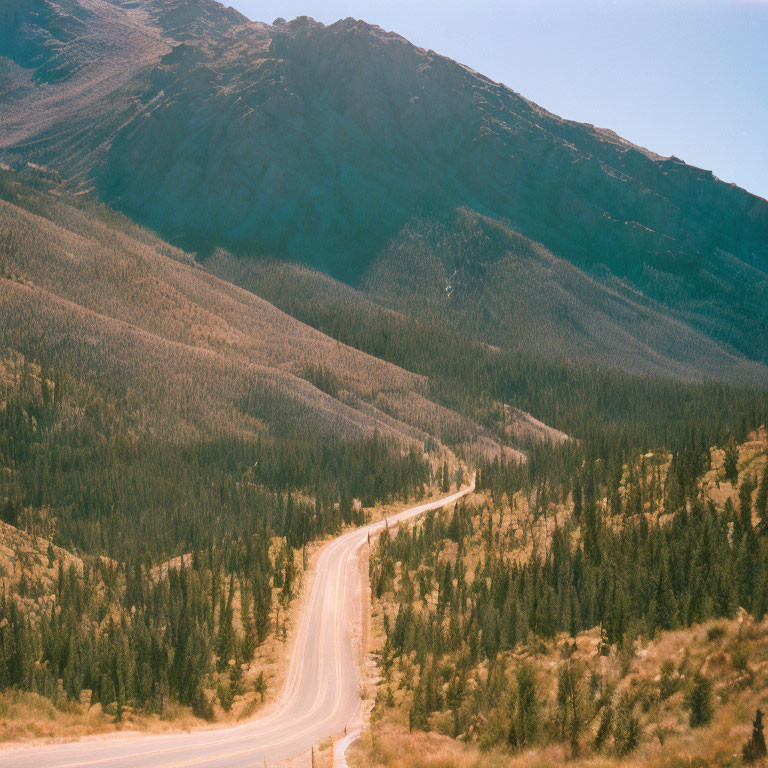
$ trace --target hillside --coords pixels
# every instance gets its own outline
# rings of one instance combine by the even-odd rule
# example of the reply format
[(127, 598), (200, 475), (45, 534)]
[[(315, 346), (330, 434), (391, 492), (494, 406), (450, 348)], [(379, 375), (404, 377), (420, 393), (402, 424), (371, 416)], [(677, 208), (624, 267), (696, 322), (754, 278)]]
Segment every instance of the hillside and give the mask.
[(60, 197), (55, 185), (33, 190), (7, 171), (1, 178), (0, 225), (5, 236), (0, 261), (4, 290), (1, 305), (3, 346), (67, 367), (77, 379), (85, 372), (128, 383), (144, 420), (165, 437), (178, 440), (186, 433), (230, 432), (257, 435), (265, 426), (275, 435), (295, 436), (309, 425), (313, 433), (347, 438), (378, 433), (407, 446), (461, 433), (466, 440), (490, 435), (475, 423), (429, 400), (427, 379), (343, 345), (290, 317), (261, 298), (216, 278), (194, 264), (190, 256), (107, 210), (90, 203)]
[[(205, 727), (209, 720), (237, 722), (250, 717), (279, 694), (286, 674), (285, 648), (294, 638), (298, 617), (306, 599), (302, 599), (305, 577), (303, 565), (290, 563), (279, 539), (263, 555), (273, 558), (278, 575), (270, 573), (267, 581), (269, 598), (252, 613), (254, 604), (244, 590), (252, 585), (241, 578), (233, 591), (228, 578), (219, 575), (218, 589), (231, 601), (231, 629), (242, 665), (234, 676), (227, 665), (218, 665), (204, 681), (209, 707), (193, 700), (179, 702), (178, 691), (166, 676), (147, 685), (146, 674), (125, 668), (116, 675), (119, 683), (111, 688), (104, 678), (110, 675), (109, 643), (93, 646), (92, 632), (114, 637), (116, 624), (122, 624), (135, 651), (148, 607), (140, 605), (137, 617), (136, 588), (157, 598), (171, 589), (193, 589), (202, 582), (216, 593), (215, 574), (188, 556), (163, 563), (149, 571), (134, 563), (131, 568), (106, 558), (90, 556), (82, 558), (0, 520), (0, 582), (4, 585), (0, 611), (4, 628), (12, 629), (1, 652), (3, 688), (0, 697), (0, 746), (14, 745), (33, 740), (66, 740), (112, 732), (154, 732)], [(25, 678), (28, 647), (20, 653), (19, 644), (30, 639), (41, 640), (40, 658), (30, 660), (38, 669), (37, 686), (31, 686)], [(291, 575), (288, 591), (282, 588), (280, 569), (285, 564)], [(119, 687), (134, 688), (133, 675), (144, 678), (128, 700)], [(317, 544), (305, 552), (307, 566), (316, 559)], [(18, 676), (12, 689), (7, 691), (9, 669)], [(208, 639), (220, 655), (222, 649), (213, 635)], [(101, 677), (92, 670), (94, 662), (107, 673)], [(59, 640), (50, 635), (63, 628)], [(54, 680), (45, 674), (55, 668)], [(167, 645), (161, 653), (166, 655), (172, 646)], [(134, 657), (126, 667), (137, 663)], [(165, 645), (163, 636), (155, 638)]]
[[(582, 768), (731, 768), (761, 759), (760, 720), (768, 692), (768, 202), (681, 161), (632, 144), (608, 130), (559, 118), (500, 83), (390, 32), (349, 17), (327, 26), (307, 17), (256, 23), (214, 0), (0, 0), (0, 743), (236, 723), (254, 714), (289, 683), (273, 718), (236, 735), (215, 734), (128, 756), (92, 743), (105, 761), (270, 762), (357, 727), (358, 693), (366, 701), (363, 737), (348, 754), (352, 768), (525, 768), (571, 763)], [(289, 643), (303, 605), (309, 606), (297, 651)], [(371, 651), (361, 679), (354, 662)]]
[[(0, 146), (8, 163), (36, 162), (58, 169), (77, 189), (94, 187), (100, 198), (191, 251), (207, 255), (220, 246), (245, 256), (264, 255), (306, 263), (353, 285), (369, 285), (379, 296), (392, 297), (404, 286), (414, 295), (450, 292), (437, 306), (456, 326), (467, 327), (481, 339), (516, 350), (540, 343), (549, 354), (610, 364), (630, 371), (745, 382), (767, 380), (768, 203), (703, 171), (632, 145), (609, 131), (564, 120), (454, 61), (414, 46), (396, 34), (348, 18), (326, 27), (305, 17), (272, 25), (252, 22), (212, 1), (142, 0), (138, 3), (74, 0), (62, 5), (36, 0), (13, 10), (0, 43), (3, 65)], [(468, 290), (489, 303), (485, 315), (469, 322), (460, 291)], [(522, 304), (516, 315), (508, 295)]]
[(635, 454), (626, 464), (606, 456), (564, 472), (552, 463), (534, 476), (490, 466), (481, 475), (481, 490), (465, 504), (380, 539), (370, 561), (374, 657), (379, 667), (369, 725), (350, 763), (359, 766), (473, 766), (550, 764), (660, 766), (742, 766), (741, 747), (749, 741), (756, 710), (763, 707), (768, 687), (768, 587), (765, 556), (768, 545), (768, 433), (762, 427), (740, 444), (733, 441), (706, 451)]
[(434, 320), (444, 318), (469, 335), (501, 347), (554, 360), (585, 361), (656, 376), (670, 375), (684, 379), (699, 379), (704, 370), (712, 378), (748, 383), (766, 383), (766, 366), (748, 362), (731, 349), (667, 313), (663, 306), (637, 292), (626, 291), (619, 283), (599, 281), (535, 242), (523, 237), (504, 224), (464, 208), (447, 219), (421, 219), (405, 227), (370, 268), (362, 285), (370, 297), (414, 316)]
[[(547, 354), (548, 341), (544, 334), (529, 352), (491, 346), (454, 324), (435, 298), (439, 289), (417, 301), (406, 287), (400, 295), (377, 301), (371, 295), (309, 268), (277, 261), (239, 258), (220, 250), (204, 262), (206, 269), (265, 298), (285, 312), (345, 344), (428, 378), (430, 396), (438, 402), (471, 418), (495, 435), (514, 435), (519, 445), (535, 448), (541, 436), (558, 444), (564, 432), (600, 453), (608, 446), (676, 449), (689, 445), (708, 445), (765, 420), (768, 400), (760, 387), (724, 387), (716, 382), (685, 382), (658, 376), (624, 373), (607, 362), (602, 366), (584, 359), (562, 364)], [(488, 308), (488, 296), (475, 286), (474, 294), (459, 287), (457, 294), (466, 307), (463, 328), (471, 329)], [(520, 311), (527, 307), (539, 318), (547, 316), (547, 308), (521, 290)], [(605, 322), (589, 330), (610, 341), (610, 305), (601, 306)], [(515, 417), (522, 410), (547, 426), (534, 426), (527, 417)], [(741, 365), (726, 356), (720, 360), (736, 371)], [(549, 257), (533, 249), (532, 257), (546, 264)], [(396, 306), (407, 305), (408, 315), (386, 305), (390, 302)], [(695, 356), (695, 344), (703, 341), (692, 335), (690, 352)], [(656, 355), (653, 370), (658, 371), (662, 358)], [(437, 311), (430, 311), (431, 299), (439, 305)], [(578, 308), (579, 296), (571, 297)], [(637, 323), (643, 319), (638, 307)], [(593, 283), (588, 290), (600, 291)]]

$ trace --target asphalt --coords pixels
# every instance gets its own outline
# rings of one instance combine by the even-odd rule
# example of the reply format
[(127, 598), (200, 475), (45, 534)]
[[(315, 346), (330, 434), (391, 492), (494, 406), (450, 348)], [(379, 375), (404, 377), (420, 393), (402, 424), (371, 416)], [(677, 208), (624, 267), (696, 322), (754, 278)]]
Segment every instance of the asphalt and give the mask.
[[(81, 768), (95, 766), (114, 768), (180, 768), (188, 766), (209, 766), (225, 768), (259, 768), (301, 754), (323, 739), (344, 737), (344, 747), (360, 728), (361, 688), (360, 654), (353, 646), (352, 638), (360, 623), (362, 611), (358, 557), (363, 546), (386, 525), (393, 525), (454, 502), (474, 489), (474, 477), (470, 485), (449, 496), (407, 509), (382, 521), (343, 534), (325, 546), (318, 559), (308, 602), (302, 616), (282, 697), (270, 712), (235, 727), (193, 731), (179, 734), (119, 735), (84, 741), (42, 746), (32, 746), (0, 751), (0, 767), (5, 768)], [(336, 761), (343, 764), (343, 750)]]

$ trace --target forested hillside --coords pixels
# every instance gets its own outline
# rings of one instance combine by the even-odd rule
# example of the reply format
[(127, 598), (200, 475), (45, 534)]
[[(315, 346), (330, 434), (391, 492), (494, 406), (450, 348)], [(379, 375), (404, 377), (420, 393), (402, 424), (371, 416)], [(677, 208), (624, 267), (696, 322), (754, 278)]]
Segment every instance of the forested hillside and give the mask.
[[(3, 567), (0, 669), (7, 723), (19, 723), (43, 705), (96, 731), (138, 718), (228, 717), (254, 710), (275, 672), (263, 676), (269, 645), (284, 640), (286, 621), (311, 542), (362, 521), (365, 508), (395, 498), (419, 498), (431, 488), (446, 486), (457, 455), (479, 468), (479, 486), (501, 497), (513, 487), (541, 488), (564, 501), (576, 476), (583, 492), (581, 525), (591, 541), (582, 554), (563, 552), (563, 568), (572, 573), (605, 549), (622, 557), (603, 561), (612, 569), (625, 568), (639, 552), (627, 550), (590, 500), (616, 496), (618, 468), (640, 452), (672, 450), (693, 475), (681, 475), (688, 489), (705, 447), (744, 439), (750, 427), (768, 421), (768, 402), (762, 389), (652, 378), (491, 347), (428, 316), (417, 319), (381, 306), (363, 293), (311, 271), (266, 260), (253, 266), (219, 253), (202, 268), (187, 254), (87, 197), (73, 197), (47, 172), (30, 169), (0, 174), (1, 274), (0, 325), (0, 496), (4, 540), (25, 536), (30, 555), (13, 555)], [(574, 632), (604, 618), (604, 609), (579, 596), (579, 610), (565, 615)], [(556, 633), (565, 621), (550, 603), (542, 625)], [(672, 530), (685, 537), (702, 535), (699, 518)], [(35, 729), (29, 724), (11, 728), (2, 738), (27, 738)], [(181, 669), (178, 649), (187, 648), (195, 661)], [(649, 546), (645, 554), (651, 568), (657, 551)], [(620, 622), (611, 631), (612, 641), (626, 629)], [(522, 580), (531, 578), (523, 568), (510, 578)], [(677, 554), (684, 539), (667, 541)]]
[(0, 179), (0, 219), (3, 235), (0, 269), (4, 280), (2, 343), (37, 361), (54, 360), (79, 380), (96, 373), (108, 387), (130, 385), (133, 417), (167, 435), (231, 432), (257, 434), (266, 427), (274, 434), (288, 437), (307, 432), (332, 437), (369, 436), (375, 431), (406, 446), (432, 439), (471, 439), (487, 435), (478, 425), (429, 400), (425, 378), (340, 343), (296, 320), (264, 300), (206, 273), (186, 254), (92, 200), (63, 194), (59, 183), (29, 169), (21, 174), (2, 172)]
[(554, 466), (534, 472), (490, 465), (480, 470), (478, 488), (485, 492), (449, 513), (431, 515), (421, 524), (382, 536), (370, 565), (375, 622), (381, 633), (378, 657), (381, 674), (369, 738), (360, 752), (372, 764), (397, 762), (397, 749), (417, 752), (427, 744), (450, 765), (482, 758), (444, 741), (407, 740), (402, 732), (437, 732), (468, 745), (520, 758), (521, 765), (534, 754), (544, 761), (634, 756), (636, 762), (693, 758), (695, 765), (725, 765), (750, 737), (752, 720), (768, 689), (768, 472), (768, 435), (764, 428), (740, 445), (731, 440), (719, 449), (633, 454), (625, 464), (607, 454), (599, 458), (582, 456), (567, 473)]
[(262, 296), (284, 311), (339, 341), (426, 377), (430, 398), (473, 419), (499, 437), (514, 436), (522, 445), (533, 446), (543, 437), (559, 442), (556, 432), (524, 428), (514, 408), (527, 412), (548, 427), (577, 438), (594, 451), (652, 448), (682, 449), (691, 445), (701, 449), (726, 439), (732, 431), (744, 436), (749, 429), (768, 420), (768, 400), (762, 387), (731, 387), (716, 383), (681, 382), (658, 377), (627, 374), (610, 365), (599, 366), (589, 363), (557, 363), (541, 351), (512, 353), (480, 342), (445, 324), (441, 312), (424, 312), (415, 318), (379, 305), (368, 295), (311, 270), (274, 261), (252, 263), (219, 253), (206, 262), (207, 269)]
[[(318, 714), (326, 700), (279, 716), (332, 730), (357, 706), (357, 643), (372, 635), (380, 679), (371, 682), (370, 723), (350, 760), (361, 768), (499, 768), (573, 764), (602, 768), (617, 759), (652, 768), (731, 768), (766, 756), (761, 722), (768, 682), (768, 202), (673, 157), (665, 158), (601, 128), (562, 119), (479, 73), (366, 22), (347, 18), (327, 26), (307, 17), (258, 23), (212, 0), (0, 0), (0, 743), (129, 729), (187, 728), (250, 717), (280, 689), (303, 590), (324, 541), (407, 502), (448, 493), (476, 472), (475, 492), (452, 508), (367, 540), (373, 617), (345, 654), (340, 627), (359, 627), (355, 562), (365, 530), (331, 547), (338, 565), (320, 572), (331, 596), (313, 601), (338, 664), (336, 710)], [(289, 721), (281, 751), (299, 742)], [(326, 659), (310, 628), (300, 635)]]
[[(202, 719), (229, 712), (236, 695), (264, 693), (264, 669), (250, 666), (259, 647), (270, 638), (284, 640), (285, 618), (305, 564), (307, 544), (363, 520), (362, 506), (397, 497), (420, 497), (432, 481), (432, 468), (420, 449), (405, 450), (377, 435), (339, 440), (222, 434), (162, 438), (135, 421), (129, 390), (109, 391), (99, 380), (75, 381), (56, 367), (42, 367), (18, 355), (0, 361), (0, 541), (8, 559), (0, 558), (0, 690), (29, 692), (49, 699), (62, 713), (77, 711), (83, 701), (109, 716), (105, 721), (93, 716), (97, 730), (122, 719), (124, 710), (179, 717), (187, 706)], [(35, 735), (13, 727), (13, 693), (0, 700), (8, 730), (0, 730), (0, 740)], [(19, 544), (16, 528), (35, 543), (29, 556)], [(176, 557), (174, 567), (156, 567)], [(75, 559), (66, 550), (82, 554)]]
[(130, 723), (190, 722), (254, 710), (280, 675), (275, 646), (286, 641), (286, 622), (315, 541), (362, 521), (367, 507), (397, 498), (420, 498), (432, 487), (435, 468), (452, 454), (438, 443), (441, 428), (470, 422), (422, 397), (399, 408), (427, 424), (434, 435), (376, 408), (376, 393), (405, 400), (423, 390), (421, 378), (336, 343), (252, 296), (201, 271), (188, 256), (104, 208), (63, 196), (54, 182), (4, 173), (0, 179), (0, 343), (0, 736), (0, 740), (80, 734)]

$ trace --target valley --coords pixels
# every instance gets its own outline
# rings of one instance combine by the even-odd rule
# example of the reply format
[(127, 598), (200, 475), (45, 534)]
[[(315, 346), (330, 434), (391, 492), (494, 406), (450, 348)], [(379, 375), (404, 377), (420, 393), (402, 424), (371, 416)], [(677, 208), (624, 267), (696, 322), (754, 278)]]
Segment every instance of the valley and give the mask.
[[(275, 704), (267, 714), (232, 728), (185, 734), (92, 742), (5, 752), (4, 764), (11, 766), (50, 766), (111, 764), (151, 766), (200, 762), (225, 760), (230, 765), (251, 765), (255, 762), (278, 761), (305, 752), (322, 739), (345, 732), (360, 706), (359, 671), (360, 652), (355, 650), (353, 643), (361, 613), (361, 591), (357, 579), (357, 558), (360, 549), (387, 524), (381, 521), (345, 534), (325, 546), (317, 559), (312, 575), (312, 583), (289, 659), (289, 668), (284, 689)], [(391, 516), (389, 522), (396, 524), (458, 500), (475, 487), (473, 482), (449, 496), (410, 508)]]
[(467, 66), (361, 19), (256, 21), (213, 0), (0, 0), (0, 764), (29, 768), (218, 766), (280, 768), (520, 768), (569, 764), (586, 768), (732, 768), (765, 764), (763, 714), (768, 707), (768, 201), (672, 156), (665, 157), (605, 129), (565, 119)]

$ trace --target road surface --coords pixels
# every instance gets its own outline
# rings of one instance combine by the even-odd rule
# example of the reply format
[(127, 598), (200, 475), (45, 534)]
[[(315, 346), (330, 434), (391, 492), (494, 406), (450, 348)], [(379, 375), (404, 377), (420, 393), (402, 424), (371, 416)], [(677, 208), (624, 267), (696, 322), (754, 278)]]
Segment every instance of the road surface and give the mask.
[[(349, 736), (359, 728), (360, 690), (361, 682), (359, 654), (353, 648), (352, 635), (361, 618), (361, 592), (357, 558), (368, 537), (381, 531), (386, 523), (378, 522), (344, 534), (325, 546), (318, 560), (309, 600), (302, 616), (282, 697), (271, 713), (227, 729), (203, 730), (180, 734), (107, 737), (95, 740), (0, 751), (0, 764), (5, 768), (180, 768), (190, 766), (212, 766), (216, 768), (256, 768), (301, 754), (322, 739), (341, 736), (347, 728)], [(388, 518), (388, 524), (395, 524), (454, 502), (474, 489), (474, 477), (469, 486), (447, 497), (411, 508)]]

